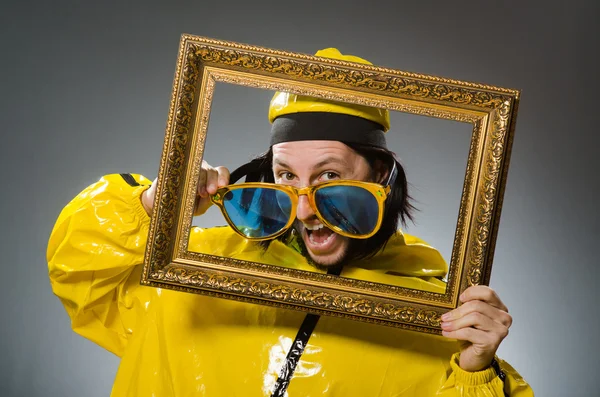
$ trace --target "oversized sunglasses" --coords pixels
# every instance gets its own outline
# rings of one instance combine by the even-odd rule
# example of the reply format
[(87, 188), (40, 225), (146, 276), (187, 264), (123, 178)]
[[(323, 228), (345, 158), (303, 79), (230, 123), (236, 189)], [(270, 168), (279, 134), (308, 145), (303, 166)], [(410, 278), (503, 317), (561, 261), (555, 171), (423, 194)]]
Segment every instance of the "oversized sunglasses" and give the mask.
[(300, 196), (305, 195), (316, 216), (326, 227), (343, 236), (358, 239), (366, 239), (376, 234), (382, 223), (386, 201), (397, 176), (395, 160), (392, 169), (384, 185), (375, 183), (349, 180), (336, 180), (302, 188), (278, 184), (259, 182), (252, 182), (229, 185), (221, 188), (211, 197), (211, 201), (219, 207), (226, 220), (235, 232), (246, 239), (259, 240), (273, 239), (283, 234), (293, 225)]

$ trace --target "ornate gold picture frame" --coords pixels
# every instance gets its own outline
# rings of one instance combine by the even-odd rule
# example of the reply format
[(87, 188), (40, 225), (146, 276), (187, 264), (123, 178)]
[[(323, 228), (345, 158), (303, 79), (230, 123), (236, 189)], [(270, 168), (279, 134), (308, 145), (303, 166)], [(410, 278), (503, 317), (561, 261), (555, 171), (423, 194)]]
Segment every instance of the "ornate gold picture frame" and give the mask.
[[(440, 334), (440, 315), (457, 307), (459, 294), (469, 286), (489, 283), (496, 238), (520, 93), (514, 90), (406, 72), (373, 66), (263, 48), (183, 34), (180, 44), (165, 139), (159, 171), (157, 191), (141, 283), (145, 285), (269, 305)], [(217, 82), (291, 93), (382, 108), (466, 123), (472, 127), (472, 132), (445, 293), (436, 293), (222, 257), (187, 251), (193, 215), (196, 186), (203, 156), (214, 88)]]

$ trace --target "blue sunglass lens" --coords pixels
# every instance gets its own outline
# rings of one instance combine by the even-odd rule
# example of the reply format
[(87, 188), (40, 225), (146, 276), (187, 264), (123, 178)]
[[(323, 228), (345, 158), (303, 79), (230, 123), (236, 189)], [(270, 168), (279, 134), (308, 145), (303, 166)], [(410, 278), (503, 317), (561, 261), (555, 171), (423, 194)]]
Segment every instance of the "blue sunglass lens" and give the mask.
[(223, 199), (223, 206), (230, 220), (238, 231), (250, 238), (265, 238), (274, 235), (283, 229), (287, 224), (291, 214), (292, 202), (290, 197), (286, 193), (276, 189), (260, 188), (244, 188), (227, 191)]
[(318, 189), (315, 193), (315, 200), (318, 211), (324, 219), (334, 226), (338, 227), (346, 233), (357, 235), (366, 235), (373, 232), (377, 224), (379, 212), (379, 205), (377, 199), (368, 190), (357, 186), (339, 185), (337, 186), (328, 186)]

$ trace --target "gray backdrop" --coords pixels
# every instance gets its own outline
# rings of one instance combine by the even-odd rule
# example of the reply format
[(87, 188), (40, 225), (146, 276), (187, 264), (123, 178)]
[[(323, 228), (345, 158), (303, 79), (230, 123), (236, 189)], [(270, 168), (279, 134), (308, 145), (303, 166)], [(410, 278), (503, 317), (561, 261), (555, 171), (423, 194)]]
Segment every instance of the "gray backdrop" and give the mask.
[[(448, 262), (450, 262), (472, 131), (472, 124), (391, 111), (390, 116), (391, 127), (386, 136), (387, 147), (398, 156), (410, 180), (409, 192), (417, 209), (414, 214), (414, 222), (407, 222), (404, 232), (418, 236), (437, 248)], [(204, 159), (211, 165), (222, 165), (228, 167), (231, 171), (265, 151), (269, 144), (270, 124), (268, 118), (268, 107), (274, 91), (217, 82), (212, 100), (209, 123), (205, 146)], [(207, 227), (226, 224), (224, 218), (217, 206), (212, 206), (203, 216), (194, 218), (193, 225)]]
[[(126, 2), (3, 2), (0, 14), (0, 39), (2, 54), (0, 173), (2, 190), (0, 242), (2, 255), (0, 352), (1, 356), (0, 396), (109, 396), (118, 358), (71, 332), (68, 316), (51, 292), (47, 276), (45, 252), (48, 236), (61, 208), (83, 188), (107, 173), (134, 172), (154, 178), (161, 150), (180, 35), (186, 33), (308, 53), (330, 46), (369, 59), (373, 63), (398, 69), (522, 89), (522, 97), (491, 283), (514, 315), (514, 326), (498, 353), (514, 365), (532, 385), (538, 396), (598, 396), (596, 374), (600, 364), (597, 342), (599, 318), (594, 249), (599, 236), (597, 203), (598, 177), (592, 166), (599, 146), (593, 106), (598, 104), (595, 54), (598, 48), (598, 6), (595, 0), (552, 4), (548, 2), (482, 2), (478, 1), (302, 2), (171, 2), (160, 5)], [(440, 149), (439, 163), (453, 158)], [(435, 146), (433, 138), (421, 142)]]

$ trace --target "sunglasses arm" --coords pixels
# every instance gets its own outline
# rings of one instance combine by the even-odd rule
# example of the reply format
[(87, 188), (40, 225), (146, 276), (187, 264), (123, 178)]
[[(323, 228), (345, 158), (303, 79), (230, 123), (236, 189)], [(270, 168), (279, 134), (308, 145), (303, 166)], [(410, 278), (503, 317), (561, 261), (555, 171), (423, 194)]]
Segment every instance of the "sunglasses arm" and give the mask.
[(394, 159), (393, 164), (393, 165), (386, 182), (385, 181), (384, 186), (386, 186), (386, 190), (392, 188), (390, 187), (394, 184), (398, 174), (398, 170), (397, 167), (396, 162)]

